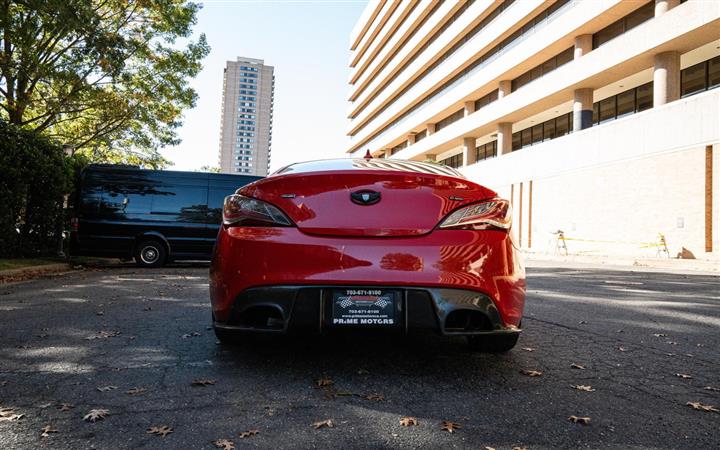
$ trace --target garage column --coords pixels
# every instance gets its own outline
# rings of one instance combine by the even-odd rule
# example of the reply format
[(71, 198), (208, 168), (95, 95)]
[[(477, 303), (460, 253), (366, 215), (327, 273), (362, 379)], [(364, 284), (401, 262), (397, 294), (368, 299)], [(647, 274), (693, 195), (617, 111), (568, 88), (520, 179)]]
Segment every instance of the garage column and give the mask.
[(499, 155), (507, 154), (512, 152), (512, 123), (508, 122), (498, 123), (497, 134), (497, 146)]
[(592, 51), (592, 35), (590, 34), (578, 35), (580, 36), (575, 37), (574, 46), (574, 59), (578, 59)]
[(472, 137), (463, 137), (463, 167), (466, 167), (476, 162), (476, 138)]
[(382, 151), (384, 152), (384, 158), (386, 158), (386, 159), (391, 157), (391, 151), (390, 149), (386, 149)]
[(435, 124), (433, 123), (428, 123), (426, 126), (427, 134), (428, 136), (434, 133), (435, 131)]
[(574, 91), (573, 112), (573, 131), (579, 131), (588, 128), (592, 126), (593, 110), (593, 90), (589, 88), (582, 88)]
[(434, 154), (426, 154), (425, 156), (425, 160), (432, 161), (436, 161), (436, 155)]
[(661, 16), (671, 9), (679, 5), (681, 0), (655, 0), (655, 17)]
[(414, 133), (410, 133), (412, 134), (408, 134), (407, 140), (408, 146), (413, 145), (416, 141), (416, 137)]
[(499, 82), (498, 87), (498, 99), (500, 99), (510, 94), (512, 85), (511, 80), (503, 80)]
[(679, 52), (673, 51), (655, 54), (654, 63), (653, 86), (653, 106), (656, 107), (676, 100), (680, 98), (680, 56)]

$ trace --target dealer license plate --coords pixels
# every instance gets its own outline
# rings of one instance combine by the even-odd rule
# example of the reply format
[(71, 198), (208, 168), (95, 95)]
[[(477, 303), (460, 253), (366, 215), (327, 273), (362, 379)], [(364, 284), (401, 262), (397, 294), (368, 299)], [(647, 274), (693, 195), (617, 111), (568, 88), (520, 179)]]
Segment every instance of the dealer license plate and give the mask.
[(397, 292), (378, 289), (341, 289), (332, 291), (332, 324), (338, 326), (393, 326), (397, 324), (396, 310)]

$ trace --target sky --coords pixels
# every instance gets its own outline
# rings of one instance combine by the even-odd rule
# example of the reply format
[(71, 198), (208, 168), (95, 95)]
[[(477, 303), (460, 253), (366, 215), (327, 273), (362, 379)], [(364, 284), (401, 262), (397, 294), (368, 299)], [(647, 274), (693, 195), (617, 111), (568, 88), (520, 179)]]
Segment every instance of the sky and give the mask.
[(169, 170), (196, 170), (203, 166), (218, 167), (218, 160), (223, 71), (226, 62), (240, 56), (264, 59), (266, 64), (274, 66), (276, 79), (271, 162), (271, 172), (291, 162), (330, 157), (343, 157), (348, 140), (345, 134), (348, 123), (347, 112), (349, 44), (350, 33), (366, 5), (366, 0), (307, 1), (253, 0), (206, 0), (199, 14), (195, 34), (205, 33), (212, 50), (203, 63), (203, 71), (190, 83), (199, 95), (195, 108), (185, 112), (183, 125), (179, 132), (182, 144), (160, 150), (162, 155), (174, 163)]

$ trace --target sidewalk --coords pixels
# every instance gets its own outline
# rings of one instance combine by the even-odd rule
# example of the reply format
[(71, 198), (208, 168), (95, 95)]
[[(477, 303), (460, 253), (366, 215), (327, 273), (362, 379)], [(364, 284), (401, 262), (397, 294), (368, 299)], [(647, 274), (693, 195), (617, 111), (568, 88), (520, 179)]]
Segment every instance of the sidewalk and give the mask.
[(720, 261), (716, 260), (663, 258), (635, 258), (627, 256), (573, 255), (555, 255), (522, 251), (527, 267), (542, 267), (557, 266), (580, 268), (578, 267), (654, 272), (693, 273), (702, 273), (720, 276)]

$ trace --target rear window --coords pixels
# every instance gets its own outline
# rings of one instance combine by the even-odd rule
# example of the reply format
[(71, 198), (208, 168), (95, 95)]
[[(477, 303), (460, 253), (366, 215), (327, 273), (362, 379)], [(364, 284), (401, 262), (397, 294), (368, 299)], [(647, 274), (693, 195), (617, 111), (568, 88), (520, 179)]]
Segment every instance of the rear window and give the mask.
[(312, 161), (293, 164), (280, 169), (270, 176), (274, 176), (295, 173), (301, 173), (335, 171), (364, 170), (381, 170), (431, 174), (449, 176), (464, 179), (465, 177), (459, 172), (449, 167), (443, 165), (423, 162), (392, 159), (371, 159), (369, 160), (357, 158), (359, 159), (333, 159)]

